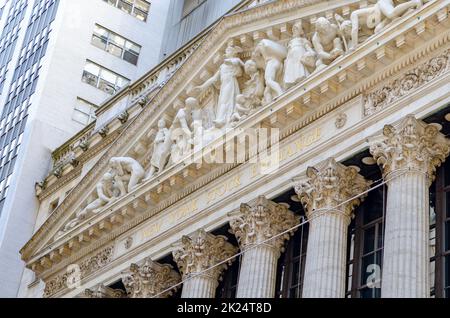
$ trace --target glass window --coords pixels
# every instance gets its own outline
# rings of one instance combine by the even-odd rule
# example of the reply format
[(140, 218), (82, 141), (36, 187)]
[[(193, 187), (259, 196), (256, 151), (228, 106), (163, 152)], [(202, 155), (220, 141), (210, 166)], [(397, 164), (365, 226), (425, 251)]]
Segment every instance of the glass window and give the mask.
[(381, 295), (381, 279), (383, 248), (384, 214), (384, 199), (385, 187), (380, 187), (369, 192), (368, 196), (355, 212), (355, 218), (350, 225), (349, 232), (347, 258), (347, 293), (346, 297), (359, 298), (379, 298)]
[(113, 32), (106, 29), (99, 25), (96, 25), (94, 31), (92, 38), (92, 44), (97, 47), (114, 55), (132, 64), (137, 65), (137, 63), (141, 48), (140, 46), (132, 42)]
[(307, 223), (297, 229), (293, 237), (288, 242), (285, 251), (280, 258), (278, 263), (277, 278), (276, 287), (277, 285), (276, 298), (301, 298), (303, 285), (305, 264), (306, 260), (307, 244), (309, 224)]
[(81, 99), (77, 99), (77, 104), (76, 104), (72, 118), (74, 121), (84, 125), (86, 125), (92, 122), (96, 118), (95, 116), (95, 112), (98, 107), (95, 105)]
[(235, 298), (236, 296), (238, 282), (240, 265), (241, 258), (239, 257), (234, 260), (232, 265), (224, 272), (223, 278), (218, 287), (216, 293), (216, 298), (225, 299)]
[(123, 87), (129, 83), (129, 80), (119, 75), (100, 66), (89, 61), (86, 62), (85, 68), (83, 72), (82, 81), (103, 91), (111, 95), (115, 93)]
[(430, 276), (432, 285), (431, 296), (438, 298), (450, 298), (450, 273), (449, 269), (450, 253), (450, 167), (450, 161), (448, 160), (440, 167), (437, 173), (435, 182), (430, 189), (430, 247), (431, 265)]
[(189, 14), (202, 4), (205, 0), (184, 0), (183, 13), (183, 17), (187, 16)]
[(147, 21), (148, 16), (150, 8), (150, 3), (146, 1), (142, 0), (103, 0), (103, 1), (108, 3), (137, 18), (142, 21)]

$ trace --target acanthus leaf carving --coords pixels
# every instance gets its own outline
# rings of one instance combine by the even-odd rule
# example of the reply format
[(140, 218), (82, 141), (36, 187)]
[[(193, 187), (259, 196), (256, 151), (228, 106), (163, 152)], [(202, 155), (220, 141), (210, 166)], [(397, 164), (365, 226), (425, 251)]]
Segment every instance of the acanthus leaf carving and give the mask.
[[(232, 256), (237, 252), (237, 248), (227, 242), (227, 238), (224, 236), (215, 236), (201, 229), (197, 231), (191, 236), (183, 236), (180, 248), (173, 252), (174, 258), (184, 278), (193, 275), (201, 273), (217, 280), (219, 279), (223, 271), (231, 264), (233, 260), (231, 260), (218, 266), (219, 263), (223, 262)], [(208, 268), (215, 266), (215, 267), (209, 270)], [(202, 273), (207, 270), (207, 272)]]
[(365, 197), (364, 192), (369, 189), (370, 182), (366, 180), (360, 175), (355, 167), (347, 167), (342, 164), (337, 162), (333, 157), (319, 164), (315, 167), (309, 167), (307, 170), (307, 179), (298, 182), (295, 186), (295, 190), (299, 198), (305, 209), (308, 219), (314, 218), (316, 214), (323, 213), (340, 211), (350, 221), (354, 208), (359, 205)]
[(142, 265), (132, 264), (131, 265), (128, 271), (122, 273), (122, 280), (130, 298), (153, 298), (151, 297), (166, 298), (173, 294), (179, 287), (179, 286), (173, 288), (167, 291), (170, 287), (175, 286), (180, 282), (180, 275), (171, 267), (173, 266), (167, 264), (163, 265), (153, 261), (147, 257)]
[(385, 178), (389, 178), (390, 174), (409, 170), (426, 174), (430, 185), (434, 179), (435, 171), (441, 164), (449, 154), (450, 150), (449, 142), (435, 124), (428, 124), (416, 119), (412, 114), (393, 125), (386, 125), (381, 136), (376, 136), (371, 140), (370, 151), (383, 171)]
[(365, 96), (364, 109), (365, 116), (369, 116), (383, 109), (402, 97), (421, 87), (443, 74), (449, 71), (450, 67), (450, 50), (446, 50), (446, 51), (406, 73), (401, 77), (374, 91)]
[(241, 249), (245, 249), (257, 244), (261, 244), (265, 241), (267, 245), (272, 245), (279, 252), (283, 251), (284, 242), (290, 238), (294, 231), (283, 234), (282, 233), (289, 230), (299, 223), (300, 216), (297, 216), (284, 205), (273, 202), (262, 196), (247, 204), (242, 204), (240, 208), (239, 212), (230, 214), (233, 218), (230, 222), (231, 232), (235, 235), (239, 242)]

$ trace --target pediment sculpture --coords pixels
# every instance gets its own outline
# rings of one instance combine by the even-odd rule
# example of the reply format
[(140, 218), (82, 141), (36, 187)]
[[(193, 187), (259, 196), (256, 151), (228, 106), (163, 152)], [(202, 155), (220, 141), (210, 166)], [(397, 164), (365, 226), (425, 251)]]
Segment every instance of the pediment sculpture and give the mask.
[[(292, 30), (288, 38), (275, 39), (268, 36), (255, 40), (252, 46), (243, 48), (235, 45), (233, 39), (228, 42), (224, 54), (212, 76), (205, 79), (202, 84), (198, 84), (187, 90), (187, 96), (176, 107), (174, 116), (166, 116), (159, 119), (155, 135), (150, 142), (150, 147), (146, 153), (149, 158), (133, 158), (129, 156), (111, 158), (109, 169), (102, 177), (86, 205), (78, 211), (59, 233), (61, 235), (74, 228), (88, 217), (99, 213), (116, 200), (132, 191), (141, 183), (155, 178), (169, 167), (189, 158), (192, 154), (237, 125), (254, 112), (275, 100), (287, 90), (307, 79), (311, 75), (326, 68), (338, 58), (357, 48), (361, 41), (387, 27), (388, 23), (424, 5), (422, 0), (412, 0), (398, 3), (392, 0), (377, 0), (375, 4), (350, 12), (347, 19), (336, 13), (326, 17), (322, 16), (310, 21), (305, 29), (306, 20), (296, 20), (289, 23)], [(203, 96), (208, 89), (215, 91), (211, 110), (207, 110)]]

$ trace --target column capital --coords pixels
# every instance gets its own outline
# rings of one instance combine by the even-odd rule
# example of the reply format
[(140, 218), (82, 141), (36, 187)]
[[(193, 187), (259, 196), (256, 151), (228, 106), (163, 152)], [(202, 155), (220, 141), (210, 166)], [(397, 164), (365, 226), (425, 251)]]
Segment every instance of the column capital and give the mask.
[[(318, 164), (316, 167), (309, 167), (307, 170), (307, 179), (299, 182), (295, 186), (295, 190), (306, 211), (307, 218), (311, 218), (320, 213), (331, 212), (343, 213), (349, 220), (355, 207), (359, 205), (366, 195), (363, 195), (357, 198), (353, 199), (352, 198), (368, 189), (370, 184), (364, 177), (359, 174), (356, 168), (352, 167), (348, 167), (338, 162), (332, 157)], [(347, 203), (343, 203), (349, 200)]]
[(126, 296), (125, 292), (119, 289), (115, 289), (105, 286), (102, 284), (97, 287), (98, 288), (92, 289), (86, 289), (85, 292), (85, 297), (88, 298), (126, 298)]
[[(230, 221), (231, 231), (237, 238), (242, 249), (244, 249), (256, 244), (260, 244), (265, 241), (293, 227), (299, 223), (299, 216), (297, 216), (284, 205), (273, 202), (262, 196), (260, 196), (247, 204), (241, 204), (240, 210), (236, 213), (230, 215), (235, 217)], [(275, 238), (275, 239), (265, 244), (271, 245), (281, 252), (285, 240), (288, 240), (294, 231)]]
[[(183, 276), (183, 277), (202, 272), (236, 254), (238, 249), (227, 241), (226, 236), (215, 236), (202, 229), (200, 229), (190, 236), (183, 236), (181, 242), (181, 247), (173, 253), (174, 258)], [(214, 268), (203, 274), (218, 280), (222, 273), (233, 261), (230, 261)]]
[[(171, 267), (173, 266), (167, 264), (163, 265), (153, 261), (147, 257), (142, 265), (132, 264), (131, 265), (128, 271), (122, 273), (122, 280), (128, 293), (131, 298), (150, 298), (155, 296), (180, 282), (180, 275)], [(158, 297), (161, 298), (167, 297), (174, 293), (178, 287), (177, 287)]]
[(439, 126), (435, 124), (429, 124), (417, 119), (413, 115), (409, 115), (393, 125), (386, 125), (381, 134), (370, 139), (370, 151), (373, 156), (381, 168), (385, 178), (391, 174), (403, 171), (415, 171), (426, 174), (430, 184), (434, 179), (435, 171), (447, 157), (450, 151), (449, 142), (441, 132)]

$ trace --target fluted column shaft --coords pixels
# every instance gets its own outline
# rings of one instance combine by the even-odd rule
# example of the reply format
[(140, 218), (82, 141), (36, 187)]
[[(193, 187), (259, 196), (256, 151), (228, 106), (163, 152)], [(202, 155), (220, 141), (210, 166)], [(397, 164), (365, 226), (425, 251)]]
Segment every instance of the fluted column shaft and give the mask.
[(275, 295), (277, 261), (279, 257), (285, 241), (293, 235), (293, 231), (280, 235), (299, 223), (299, 217), (297, 216), (285, 206), (268, 200), (263, 195), (247, 204), (242, 204), (238, 212), (231, 215), (235, 218), (230, 221), (231, 231), (236, 235), (243, 253), (238, 283), (237, 298), (273, 298)]
[(342, 211), (325, 211), (317, 215), (317, 217), (311, 219), (310, 224), (305, 269), (303, 293), (303, 298), (345, 298), (345, 292), (346, 256), (348, 227), (350, 220)]
[(387, 199), (383, 271), (382, 276), (382, 297), (387, 298), (397, 297), (414, 298), (422, 298), (429, 297), (430, 292), (429, 271), (429, 196), (428, 181), (426, 176), (423, 172), (412, 171), (397, 177), (388, 183), (388, 190)]
[(245, 252), (242, 258), (241, 269), (237, 293), (237, 298), (273, 298), (275, 294), (276, 273), (278, 256), (279, 253), (277, 248), (268, 244), (264, 244), (255, 247)]
[(215, 294), (218, 284), (217, 278), (212, 276), (204, 275), (199, 275), (188, 279), (183, 285), (182, 293), (181, 298), (214, 298)]
[(448, 155), (450, 150), (448, 141), (443, 134), (439, 132), (440, 127), (433, 124), (427, 124), (410, 115), (393, 125), (385, 125), (382, 135), (373, 137), (370, 147), (370, 151), (382, 169), (384, 178), (387, 183), (387, 198), (381, 292), (382, 298), (424, 298), (430, 296), (429, 266), (429, 188), (433, 180), (436, 167), (440, 165)]
[(301, 181), (295, 186), (295, 190), (305, 209), (310, 225), (309, 229), (303, 289), (303, 298), (345, 298), (346, 253), (347, 249), (347, 238), (348, 228), (354, 209), (364, 198), (370, 183), (361, 176), (355, 167), (347, 167), (330, 158), (314, 167), (307, 168), (307, 179)]

